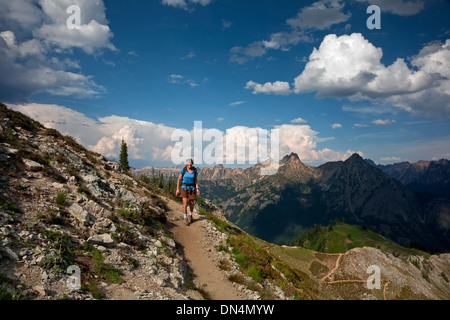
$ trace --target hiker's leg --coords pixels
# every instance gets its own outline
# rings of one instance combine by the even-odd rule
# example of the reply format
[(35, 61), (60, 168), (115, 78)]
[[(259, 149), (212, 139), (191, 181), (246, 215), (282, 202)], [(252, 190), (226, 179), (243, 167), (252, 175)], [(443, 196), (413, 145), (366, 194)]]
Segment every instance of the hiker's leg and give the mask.
[(191, 225), (190, 224), (190, 220), (188, 218), (187, 214), (188, 198), (184, 197), (183, 200), (183, 208), (184, 220), (187, 226)]
[(191, 223), (194, 222), (193, 214), (194, 204), (194, 200), (189, 199), (189, 206), (190, 208), (189, 219)]
[(183, 200), (183, 214), (187, 214), (187, 208), (188, 202), (188, 198), (182, 198)]
[(189, 200), (190, 212), (193, 213), (194, 208), (194, 204), (195, 200), (190, 200), (192, 199)]

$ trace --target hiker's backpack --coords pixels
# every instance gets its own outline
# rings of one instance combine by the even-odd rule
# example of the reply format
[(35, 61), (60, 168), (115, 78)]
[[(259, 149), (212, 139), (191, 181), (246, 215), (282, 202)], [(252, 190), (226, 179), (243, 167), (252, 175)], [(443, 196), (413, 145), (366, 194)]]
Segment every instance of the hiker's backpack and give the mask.
[[(186, 165), (183, 169), (182, 174), (181, 182), (183, 181), (185, 173), (187, 172), (187, 168)], [(197, 176), (197, 168), (193, 166), (192, 168), (194, 172), (194, 176)]]

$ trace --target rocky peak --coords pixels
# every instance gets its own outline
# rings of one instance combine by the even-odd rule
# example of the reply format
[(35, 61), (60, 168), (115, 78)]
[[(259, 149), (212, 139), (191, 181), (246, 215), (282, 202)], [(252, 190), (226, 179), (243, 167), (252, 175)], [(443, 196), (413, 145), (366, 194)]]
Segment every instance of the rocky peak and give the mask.
[(363, 165), (369, 164), (357, 153), (355, 153), (351, 156), (343, 163), (353, 165), (356, 164), (365, 164)]
[(284, 165), (293, 162), (301, 162), (300, 158), (299, 157), (297, 153), (292, 152), (291, 154), (284, 156), (282, 160), (281, 159), (280, 164)]

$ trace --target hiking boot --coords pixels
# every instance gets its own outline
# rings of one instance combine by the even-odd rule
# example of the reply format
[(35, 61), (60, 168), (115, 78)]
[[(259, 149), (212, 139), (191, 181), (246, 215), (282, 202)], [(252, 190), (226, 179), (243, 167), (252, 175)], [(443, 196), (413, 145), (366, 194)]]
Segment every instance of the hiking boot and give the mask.
[(195, 222), (194, 221), (193, 215), (189, 215), (189, 222), (191, 223)]
[(183, 219), (185, 220), (186, 227), (187, 226), (191, 225), (190, 224), (190, 219), (188, 218)]

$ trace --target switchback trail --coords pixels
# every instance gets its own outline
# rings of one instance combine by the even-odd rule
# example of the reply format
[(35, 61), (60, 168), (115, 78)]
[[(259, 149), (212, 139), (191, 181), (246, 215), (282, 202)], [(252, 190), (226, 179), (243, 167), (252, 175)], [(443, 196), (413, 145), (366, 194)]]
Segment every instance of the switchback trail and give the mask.
[(244, 294), (235, 287), (227, 278), (226, 274), (221, 270), (213, 259), (214, 245), (208, 237), (208, 235), (204, 227), (206, 223), (210, 223), (204, 218), (194, 213), (194, 221), (190, 226), (186, 226), (182, 214), (182, 205), (170, 199), (167, 199), (168, 213), (168, 219), (171, 231), (175, 241), (183, 248), (185, 257), (194, 274), (194, 283), (196, 287), (205, 291), (210, 299), (215, 300), (243, 300), (247, 299)]
[[(335, 267), (326, 275), (321, 279), (321, 281), (328, 284), (343, 283), (349, 283), (358, 282), (365, 283), (367, 280), (364, 279), (360, 280), (353, 279), (349, 280), (333, 280), (335, 281), (330, 280), (326, 281), (339, 267), (341, 259), (345, 254), (340, 253), (337, 258)], [(388, 279), (381, 279), (382, 281), (386, 281), (383, 287), (383, 295), (385, 301), (386, 299), (386, 289), (390, 282), (390, 280)], [(331, 254), (334, 255), (336, 254)]]

